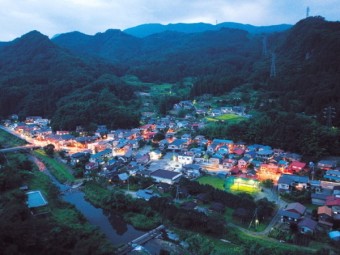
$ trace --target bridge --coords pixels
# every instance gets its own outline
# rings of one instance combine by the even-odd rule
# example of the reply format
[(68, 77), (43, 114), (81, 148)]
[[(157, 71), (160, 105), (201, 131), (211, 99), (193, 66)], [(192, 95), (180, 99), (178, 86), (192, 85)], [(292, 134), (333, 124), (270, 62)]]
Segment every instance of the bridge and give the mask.
[(41, 148), (41, 146), (34, 145), (30, 144), (30, 145), (21, 146), (8, 148), (2, 149), (0, 149), (0, 153), (8, 153), (12, 152), (21, 151), (32, 150)]
[(148, 232), (126, 244), (121, 247), (116, 251), (115, 255), (124, 255), (133, 250), (137, 245), (141, 245), (159, 236), (160, 235), (162, 230), (166, 228), (165, 227), (164, 225), (161, 225), (156, 228)]

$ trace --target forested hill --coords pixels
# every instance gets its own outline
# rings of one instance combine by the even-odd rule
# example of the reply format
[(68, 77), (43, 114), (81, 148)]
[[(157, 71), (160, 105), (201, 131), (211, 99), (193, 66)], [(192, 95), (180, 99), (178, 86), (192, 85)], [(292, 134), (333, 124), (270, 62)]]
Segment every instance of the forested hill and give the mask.
[[(54, 124), (60, 128), (72, 129), (77, 125), (100, 123), (106, 124), (113, 128), (131, 126), (137, 123), (137, 106), (133, 95), (134, 89), (126, 85), (119, 77), (129, 74), (136, 75), (140, 80), (150, 82), (181, 82), (183, 78), (190, 77), (195, 81), (189, 96), (193, 97), (208, 93), (220, 96), (236, 88), (245, 93), (256, 91), (256, 103), (252, 105), (255, 110), (296, 113), (317, 116), (319, 122), (325, 124), (323, 113), (326, 107), (334, 107), (336, 117), (331, 119), (333, 125), (340, 126), (340, 85), (340, 31), (339, 22), (328, 22), (320, 17), (310, 17), (299, 22), (287, 31), (265, 34), (254, 34), (238, 29), (223, 28), (219, 30), (190, 33), (167, 31), (141, 38), (134, 37), (118, 30), (111, 30), (91, 36), (75, 32), (60, 35), (50, 40), (39, 32), (33, 31), (11, 42), (0, 44), (0, 87), (5, 93), (0, 93), (0, 115), (4, 116), (15, 112), (24, 115), (41, 115), (52, 118)], [(272, 53), (276, 56), (276, 77), (269, 77)], [(266, 55), (263, 49), (264, 37), (267, 43)]]
[(210, 30), (219, 30), (222, 28), (227, 28), (238, 29), (246, 31), (250, 33), (255, 33), (259, 34), (264, 33), (270, 33), (283, 31), (291, 28), (291, 25), (283, 24), (279, 25), (265, 26), (256, 26), (243, 24), (232, 22), (225, 22), (214, 25), (206, 23), (193, 23), (189, 24), (185, 23), (181, 23), (164, 25), (156, 23), (149, 24), (145, 24), (130, 28), (124, 30), (125, 33), (138, 37), (145, 37), (150, 35), (167, 31), (171, 31), (187, 33), (193, 33), (204, 32)]
[(89, 126), (93, 123), (105, 123), (112, 127), (131, 126), (136, 124), (137, 116), (124, 117), (127, 111), (135, 112), (137, 106), (132, 103), (126, 103), (134, 98), (132, 89), (115, 76), (117, 70), (109, 64), (92, 59), (87, 59), (74, 55), (51, 42), (48, 37), (36, 31), (32, 31), (0, 48), (0, 90), (5, 93), (0, 93), (0, 116), (4, 117), (14, 113), (25, 116), (30, 115), (40, 115), (51, 118), (56, 128), (73, 129), (77, 125)]
[(137, 75), (141, 80), (152, 82), (158, 81), (165, 82), (176, 82), (186, 77), (193, 77), (203, 75), (217, 75), (224, 79), (227, 75), (248, 76), (252, 64), (257, 58), (261, 56), (261, 48), (262, 36), (254, 36), (242, 30), (222, 28), (220, 31), (208, 31), (200, 33), (191, 33), (191, 34), (169, 31), (156, 34), (143, 38), (136, 38), (116, 30), (109, 30), (104, 33), (99, 33), (93, 36), (89, 36), (78, 33), (63, 34), (51, 40), (56, 44), (69, 50), (76, 54), (96, 56), (124, 67), (127, 73)]
[(110, 29), (103, 33), (98, 33), (93, 36), (88, 35), (78, 32), (72, 32), (59, 35), (51, 39), (53, 42), (61, 47), (65, 48), (76, 54), (86, 56), (96, 56), (110, 61), (114, 63), (124, 64), (120, 61), (124, 61), (130, 58), (139, 53), (141, 46), (141, 40), (116, 29)]
[(314, 114), (320, 117), (324, 116), (324, 109), (330, 106), (337, 109), (333, 119), (333, 124), (340, 126), (340, 26), (340, 22), (327, 22), (321, 17), (310, 17), (299, 22), (282, 38), (278, 41), (273, 49), (276, 54), (276, 62), (277, 77), (269, 80), (268, 86), (263, 87), (274, 93), (272, 95), (278, 99), (282, 108), (286, 111), (297, 112), (303, 112), (310, 115)]

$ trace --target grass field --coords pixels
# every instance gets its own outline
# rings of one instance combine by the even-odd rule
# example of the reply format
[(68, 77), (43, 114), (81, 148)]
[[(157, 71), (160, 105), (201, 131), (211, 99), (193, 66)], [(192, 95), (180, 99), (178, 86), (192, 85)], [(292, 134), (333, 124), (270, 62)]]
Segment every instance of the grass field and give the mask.
[(146, 88), (151, 95), (156, 95), (169, 94), (173, 85), (174, 84), (167, 83), (159, 84), (155, 83), (151, 83), (143, 82), (138, 79), (138, 77), (131, 75), (126, 75), (128, 76), (124, 76), (123, 79), (127, 84), (138, 87), (142, 87)]
[(206, 117), (206, 120), (212, 122), (222, 121), (227, 123), (230, 124), (236, 124), (246, 119), (246, 118), (243, 117), (235, 114), (224, 114), (219, 116), (213, 117)]
[(225, 183), (225, 190), (228, 191), (235, 193), (240, 192), (244, 192), (252, 194), (259, 192), (259, 186), (258, 182), (253, 180), (242, 178), (232, 177), (228, 177), (226, 182)]
[(197, 180), (199, 183), (204, 185), (205, 184), (212, 186), (217, 189), (224, 190), (224, 180), (217, 177), (211, 176), (203, 176), (197, 179)]
[(6, 148), (19, 146), (27, 144), (27, 142), (5, 131), (1, 129), (0, 130), (0, 148)]
[(59, 181), (62, 183), (75, 181), (75, 177), (71, 174), (69, 170), (64, 164), (60, 163), (56, 160), (53, 158), (51, 158), (44, 153), (45, 152), (41, 150), (37, 150), (33, 153), (39, 158), (47, 165), (50, 171), (55, 177)]

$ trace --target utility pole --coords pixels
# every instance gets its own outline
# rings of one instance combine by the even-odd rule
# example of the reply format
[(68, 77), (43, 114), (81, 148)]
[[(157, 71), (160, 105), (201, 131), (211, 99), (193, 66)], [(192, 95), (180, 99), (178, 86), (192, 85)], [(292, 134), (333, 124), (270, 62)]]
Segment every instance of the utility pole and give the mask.
[(311, 176), (312, 180), (314, 180), (315, 170), (314, 169), (315, 165), (314, 162), (310, 162), (309, 164)]
[(323, 111), (323, 116), (326, 120), (326, 123), (328, 127), (332, 127), (332, 119), (335, 118), (336, 112), (335, 113), (335, 108), (331, 106), (327, 106), (329, 107), (325, 107)]
[(275, 53), (272, 53), (271, 67), (270, 74), (270, 78), (275, 78), (276, 76), (276, 57)]
[(177, 201), (178, 203), (179, 199), (179, 186), (177, 183), (176, 188), (176, 192), (175, 201)]

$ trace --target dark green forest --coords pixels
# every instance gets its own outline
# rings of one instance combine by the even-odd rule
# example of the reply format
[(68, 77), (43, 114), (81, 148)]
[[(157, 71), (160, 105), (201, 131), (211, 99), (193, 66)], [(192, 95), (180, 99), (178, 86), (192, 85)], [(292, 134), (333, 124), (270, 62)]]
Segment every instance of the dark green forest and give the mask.
[[(17, 113), (21, 116), (32, 115), (42, 115), (52, 119), (53, 129), (73, 129), (79, 124), (91, 129), (97, 124), (106, 124), (110, 128), (124, 128), (136, 126), (140, 116), (141, 102), (133, 93), (147, 88), (141, 86), (129, 85), (121, 78), (127, 75), (133, 75), (143, 82), (180, 84), (186, 78), (191, 78), (193, 82), (187, 95), (157, 96), (156, 100), (159, 112), (165, 114), (175, 102), (184, 99), (193, 99), (205, 94), (222, 96), (236, 89), (243, 93), (239, 104), (248, 104), (247, 94), (256, 92), (256, 104), (249, 106), (247, 110), (257, 112), (255, 117), (236, 127), (228, 127), (228, 132), (221, 132), (227, 128), (219, 125), (206, 129), (206, 134), (212, 136), (212, 129), (219, 135), (239, 137), (250, 142), (267, 143), (286, 149), (297, 151), (307, 155), (325, 155), (339, 152), (340, 100), (340, 22), (327, 22), (321, 17), (308, 17), (287, 30), (267, 33), (251, 33), (239, 29), (223, 28), (219, 30), (190, 33), (166, 31), (139, 38), (117, 30), (111, 30), (91, 36), (75, 32), (59, 35), (51, 40), (35, 30), (11, 42), (0, 43), (0, 88), (4, 93), (0, 93), (0, 116), (4, 118), (13, 113)], [(272, 54), (275, 54), (275, 63), (276, 75), (270, 76)], [(263, 43), (264, 39), (267, 47), (264, 51)]]
[[(60, 200), (59, 195), (59, 191), (50, 181), (49, 177), (38, 170), (25, 154), (15, 153), (17, 154), (8, 154), (6, 157), (0, 154), (0, 164), (2, 167), (0, 173), (0, 254), (112, 254), (114, 247), (106, 240), (105, 236), (87, 222), (85, 218), (72, 206)], [(40, 189), (49, 204), (42, 210), (36, 211), (34, 216), (26, 205), (27, 197), (24, 190), (19, 188), (26, 185), (33, 189)]]

